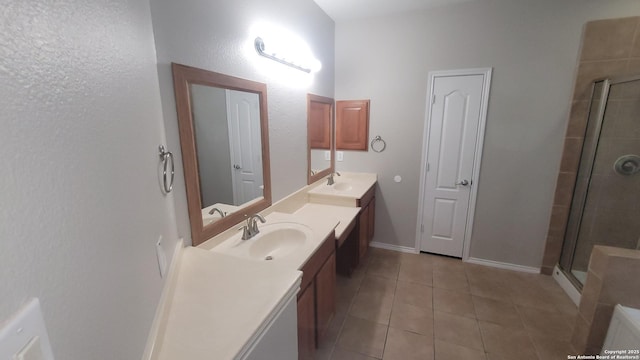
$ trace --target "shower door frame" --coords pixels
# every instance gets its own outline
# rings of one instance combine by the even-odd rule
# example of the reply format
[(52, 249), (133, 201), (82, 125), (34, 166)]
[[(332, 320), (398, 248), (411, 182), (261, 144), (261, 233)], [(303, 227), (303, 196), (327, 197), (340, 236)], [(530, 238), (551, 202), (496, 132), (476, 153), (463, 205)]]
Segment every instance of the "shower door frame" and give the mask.
[[(562, 250), (560, 258), (559, 266), (565, 275), (576, 288), (581, 291), (583, 285), (575, 276), (571, 270), (581, 226), (584, 212), (584, 208), (591, 183), (591, 179), (595, 158), (597, 152), (610, 91), (611, 86), (622, 83), (640, 80), (640, 75), (627, 76), (601, 79), (593, 80), (590, 100), (589, 104), (590, 106), (587, 116), (587, 123), (585, 127), (585, 135), (580, 157), (580, 161), (577, 168), (572, 199), (566, 226)], [(594, 101), (595, 85), (600, 82), (604, 82), (603, 83), (595, 126), (595, 140), (589, 150), (584, 148), (584, 142), (586, 139), (586, 134), (591, 116), (591, 105)], [(583, 190), (578, 187), (579, 175), (583, 161), (585, 160), (585, 150), (589, 151), (588, 153), (590, 161), (585, 171), (589, 174), (588, 181)]]

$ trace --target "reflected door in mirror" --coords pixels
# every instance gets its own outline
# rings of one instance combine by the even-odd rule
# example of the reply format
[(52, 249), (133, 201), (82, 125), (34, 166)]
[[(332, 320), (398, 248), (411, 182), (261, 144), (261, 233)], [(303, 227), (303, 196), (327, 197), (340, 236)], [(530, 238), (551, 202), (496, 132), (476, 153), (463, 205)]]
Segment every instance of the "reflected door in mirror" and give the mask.
[(218, 208), (223, 204), (239, 206), (263, 196), (263, 183), (259, 99), (258, 94), (195, 84), (191, 84), (191, 102), (195, 133), (202, 207), (207, 208), (213, 205)]
[(241, 205), (263, 196), (262, 159), (261, 153), (259, 99), (257, 94), (231, 90), (227, 90), (227, 104), (229, 111), (229, 119), (231, 146), (231, 161), (233, 168), (232, 174), (233, 182), (234, 205)]

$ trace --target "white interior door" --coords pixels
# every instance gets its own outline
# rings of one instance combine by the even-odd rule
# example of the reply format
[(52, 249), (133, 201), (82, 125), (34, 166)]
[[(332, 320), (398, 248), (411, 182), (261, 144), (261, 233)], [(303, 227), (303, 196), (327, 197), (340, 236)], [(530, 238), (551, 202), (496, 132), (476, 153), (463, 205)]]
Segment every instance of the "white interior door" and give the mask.
[(259, 100), (259, 94), (231, 90), (227, 90), (227, 116), (229, 124), (230, 150), (231, 163), (234, 205), (241, 205), (263, 195), (263, 180)]
[(470, 237), (470, 218), (472, 199), (475, 204), (475, 181), (477, 177), (481, 150), (481, 142), (488, 95), (488, 78), (491, 69), (486, 69), (487, 73), (464, 71), (456, 76), (455, 71), (437, 75), (432, 74), (430, 91), (431, 101), (427, 114), (428, 124), (426, 136), (424, 173), (422, 175), (423, 197), (421, 202), (422, 214), (419, 232), (421, 251), (429, 252), (458, 257), (462, 257), (465, 240)]

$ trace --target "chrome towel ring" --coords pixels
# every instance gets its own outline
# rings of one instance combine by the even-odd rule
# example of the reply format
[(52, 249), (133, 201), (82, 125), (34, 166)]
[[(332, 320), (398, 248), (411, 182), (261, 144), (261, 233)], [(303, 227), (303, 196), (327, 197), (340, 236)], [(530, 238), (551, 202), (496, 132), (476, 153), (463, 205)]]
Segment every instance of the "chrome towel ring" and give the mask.
[[(378, 135), (371, 141), (370, 146), (372, 150), (379, 153), (384, 151), (386, 147), (386, 142)], [(377, 149), (376, 147), (377, 144)]]
[[(168, 194), (172, 191), (174, 180), (174, 160), (173, 155), (170, 151), (166, 151), (164, 145), (159, 145), (159, 154), (160, 158), (163, 163), (163, 188), (164, 192)], [(167, 173), (169, 161), (171, 163), (170, 176), (170, 180), (167, 184)]]

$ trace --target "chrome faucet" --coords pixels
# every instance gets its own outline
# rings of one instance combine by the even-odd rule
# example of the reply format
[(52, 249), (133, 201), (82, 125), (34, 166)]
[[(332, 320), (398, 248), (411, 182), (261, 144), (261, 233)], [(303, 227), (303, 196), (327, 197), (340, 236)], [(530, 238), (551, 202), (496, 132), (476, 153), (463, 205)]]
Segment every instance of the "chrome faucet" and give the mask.
[(243, 230), (242, 240), (248, 240), (250, 239), (259, 233), (259, 229), (257, 224), (257, 220), (260, 220), (261, 223), (265, 223), (267, 221), (259, 214), (255, 214), (247, 217), (245, 226), (237, 230)]
[(222, 218), (226, 216), (226, 213), (223, 213), (220, 209), (213, 207), (215, 208), (212, 208), (209, 212), (210, 215), (212, 215), (216, 212), (218, 212)]
[(329, 175), (327, 185), (333, 185), (335, 183), (334, 178), (334, 174), (340, 176), (342, 175), (338, 172), (334, 172), (336, 173), (332, 173)]

